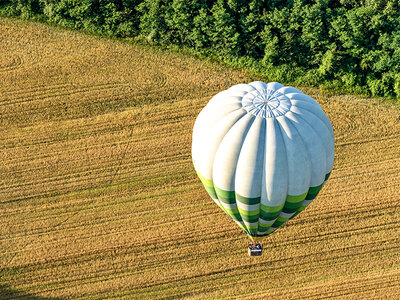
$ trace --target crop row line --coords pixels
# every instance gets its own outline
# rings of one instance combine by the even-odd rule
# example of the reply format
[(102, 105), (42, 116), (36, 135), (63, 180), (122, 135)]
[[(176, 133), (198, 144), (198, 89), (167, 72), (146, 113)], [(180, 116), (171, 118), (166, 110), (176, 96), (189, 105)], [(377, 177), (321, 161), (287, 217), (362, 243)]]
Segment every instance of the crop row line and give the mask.
[[(349, 256), (359, 257), (361, 255), (369, 255), (371, 250), (364, 247), (366, 245), (360, 245), (356, 246), (346, 247), (348, 249), (358, 250), (352, 254), (346, 253), (342, 254), (336, 250), (344, 250), (340, 248), (327, 250), (334, 255), (324, 257), (318, 252), (301, 255), (292, 256), (286, 259), (285, 258), (268, 261), (260, 262), (257, 267), (261, 269), (267, 266), (270, 270), (275, 269), (281, 272), (290, 269), (290, 268), (303, 266), (309, 270), (310, 268), (309, 257), (314, 257), (318, 259), (312, 261), (319, 266), (324, 262), (334, 261), (336, 262), (340, 259), (345, 259)], [(204, 283), (209, 281), (214, 282), (213, 276), (223, 273), (234, 273), (230, 276), (252, 276), (258, 270), (254, 270), (254, 266), (251, 264), (244, 264), (221, 270), (212, 271), (202, 274), (198, 274), (187, 276), (183, 275), (182, 278), (173, 279), (156, 282), (151, 282), (139, 288), (142, 289), (152, 289), (156, 286), (168, 285), (172, 284), (176, 286), (177, 282), (188, 287), (196, 283), (191, 280), (200, 280)], [(75, 286), (77, 284), (82, 285), (80, 284), (99, 282), (112, 278), (115, 279), (122, 278), (128, 274), (132, 276), (131, 269), (125, 266), (121, 266), (118, 270), (112, 270), (106, 269), (107, 274), (97, 274), (89, 277), (87, 276), (69, 280), (65, 280), (56, 287), (48, 289), (40, 289), (41, 293), (46, 292), (46, 293), (57, 290)], [(398, 244), (397, 247), (373, 247), (374, 253), (391, 250), (398, 250)], [(270, 266), (276, 264), (275, 268)], [(35, 282), (34, 280), (30, 280), (30, 282)], [(378, 242), (374, 244), (380, 245)], [(155, 270), (153, 274), (157, 273)], [(398, 242), (398, 239), (394, 241)]]

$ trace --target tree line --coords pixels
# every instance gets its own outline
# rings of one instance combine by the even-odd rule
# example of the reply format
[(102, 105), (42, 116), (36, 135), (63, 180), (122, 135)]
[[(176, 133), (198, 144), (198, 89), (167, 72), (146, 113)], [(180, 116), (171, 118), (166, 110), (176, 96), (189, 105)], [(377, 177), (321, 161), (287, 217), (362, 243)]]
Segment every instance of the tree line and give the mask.
[(195, 53), (216, 58), (233, 66), (244, 67), (262, 74), (270, 81), (317, 86), (320, 85), (341, 91), (380, 96), (400, 98), (400, 0), (137, 0), (0, 0), (0, 15), (21, 17), (59, 25), (65, 27), (113, 37), (143, 39), (152, 44), (183, 47)]

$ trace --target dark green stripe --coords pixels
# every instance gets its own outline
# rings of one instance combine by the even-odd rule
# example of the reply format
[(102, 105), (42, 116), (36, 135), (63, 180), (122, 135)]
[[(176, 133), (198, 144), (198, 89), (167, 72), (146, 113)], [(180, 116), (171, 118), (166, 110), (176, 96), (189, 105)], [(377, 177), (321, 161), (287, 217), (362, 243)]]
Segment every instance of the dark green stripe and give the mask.
[(318, 194), (322, 188), (323, 186), (323, 182), (321, 185), (313, 187), (310, 187), (306, 197), (306, 200), (311, 200), (315, 199)]
[(218, 195), (227, 199), (235, 199), (235, 192), (233, 191), (226, 191), (221, 189), (217, 187), (215, 187), (215, 189)]
[(276, 219), (278, 217), (280, 213), (280, 211), (276, 212), (267, 212), (261, 209), (260, 212), (260, 217), (265, 220), (268, 221)]
[(259, 204), (261, 199), (261, 197), (251, 198), (244, 197), (236, 193), (236, 200), (244, 204), (251, 205), (255, 204)]
[(258, 227), (258, 231), (265, 231), (273, 225), (271, 224), (265, 224), (259, 223)]
[(304, 200), (303, 201), (295, 203), (285, 202), (285, 204), (282, 210), (283, 212), (288, 213), (292, 213), (296, 211), (297, 211), (298, 208), (301, 207)]
[(248, 232), (253, 235), (257, 234), (257, 232), (258, 226), (250, 226), (252, 227), (247, 227)]
[(287, 222), (288, 220), (281, 217), (279, 218), (273, 223), (271, 227), (276, 227), (276, 228), (281, 226)]
[(331, 174), (331, 172), (329, 172), (329, 173), (325, 175), (325, 181), (327, 181)]
[(312, 187), (309, 188), (308, 193), (309, 194), (315, 194), (319, 193), (319, 192), (322, 188), (323, 187), (323, 183), (318, 186)]
[(227, 198), (223, 197), (217, 192), (218, 199), (222, 202), (226, 204), (236, 204), (236, 202), (235, 198)]
[(309, 194), (311, 193), (307, 194), (306, 199), (307, 200), (313, 200), (317, 197), (318, 193), (314, 194)]
[(278, 228), (279, 227), (286, 223), (286, 221), (278, 221), (278, 220), (274, 222), (273, 226), (270, 227), (273, 227)]
[(254, 216), (248, 215), (241, 213), (241, 215), (242, 219), (248, 222), (257, 222), (259, 220), (259, 216), (258, 215)]

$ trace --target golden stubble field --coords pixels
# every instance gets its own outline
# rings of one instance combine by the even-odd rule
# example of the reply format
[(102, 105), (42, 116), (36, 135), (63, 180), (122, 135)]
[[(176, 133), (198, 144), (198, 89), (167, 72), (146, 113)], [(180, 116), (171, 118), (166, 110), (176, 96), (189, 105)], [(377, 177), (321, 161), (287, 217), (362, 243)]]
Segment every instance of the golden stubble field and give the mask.
[(265, 240), (265, 254), (260, 258), (249, 258), (246, 253), (247, 237), (209, 198), (193, 170), (190, 153), (192, 127), (197, 114), (214, 94), (234, 84), (263, 78), (251, 74), (180, 55), (15, 20), (0, 18), (0, 298), (58, 299), (149, 298), (240, 298), (301, 299), (346, 298), (351, 299), (382, 298), (397, 299), (400, 288), (400, 110), (397, 106), (349, 96), (324, 96), (317, 90), (301, 88), (319, 102), (331, 120), (336, 134), (336, 159), (332, 176), (317, 199), (308, 209)]

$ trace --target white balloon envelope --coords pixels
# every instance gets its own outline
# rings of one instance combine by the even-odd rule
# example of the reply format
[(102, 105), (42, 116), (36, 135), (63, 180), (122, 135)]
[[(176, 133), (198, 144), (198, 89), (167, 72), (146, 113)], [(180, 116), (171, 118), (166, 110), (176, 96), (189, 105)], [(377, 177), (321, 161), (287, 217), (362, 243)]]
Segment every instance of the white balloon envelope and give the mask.
[(286, 87), (279, 83), (274, 82), (266, 84), (258, 81), (247, 84), (238, 84), (215, 95), (198, 115), (193, 129), (192, 146), (192, 157), (195, 169), (206, 190), (219, 207), (229, 215), (246, 233), (252, 240), (260, 240), (281, 226), (308, 206), (320, 191), (332, 171), (334, 160), (334, 134), (330, 121), (317, 102), (294, 87)]

